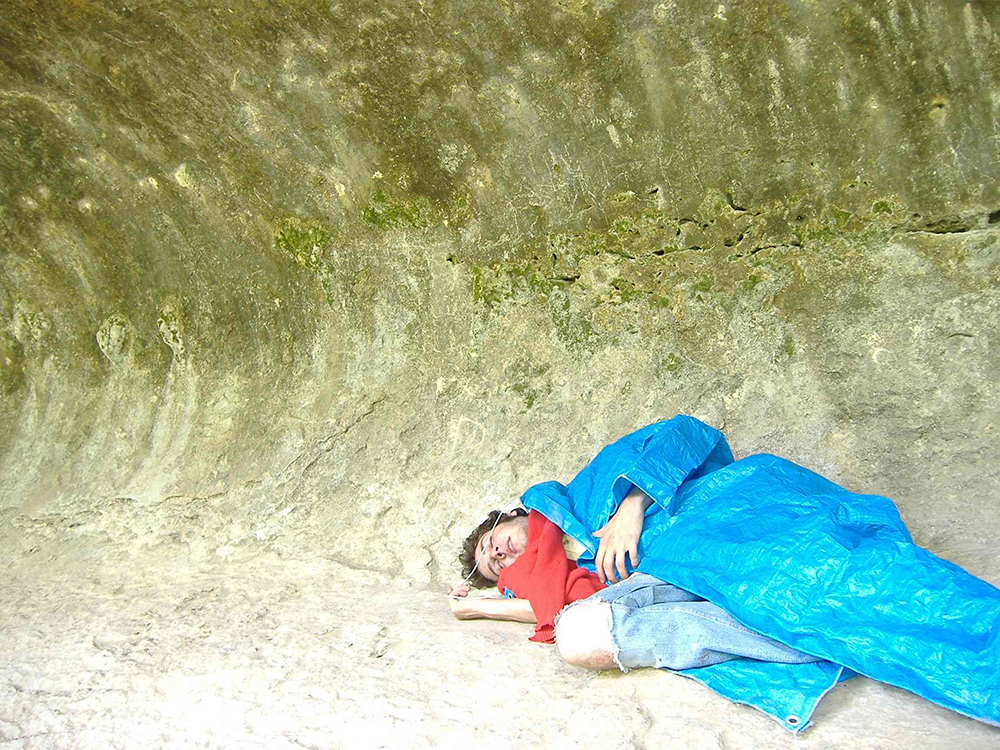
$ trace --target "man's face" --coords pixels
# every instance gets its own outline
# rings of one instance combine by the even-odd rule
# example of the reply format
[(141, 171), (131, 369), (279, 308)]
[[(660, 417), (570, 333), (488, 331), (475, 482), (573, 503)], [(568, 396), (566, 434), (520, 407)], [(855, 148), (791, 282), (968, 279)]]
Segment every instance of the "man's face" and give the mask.
[(488, 580), (496, 582), (502, 570), (510, 565), (525, 551), (527, 544), (528, 517), (519, 516), (498, 524), (491, 534), (487, 532), (480, 538), (477, 549), (477, 557), (482, 553), (477, 569)]

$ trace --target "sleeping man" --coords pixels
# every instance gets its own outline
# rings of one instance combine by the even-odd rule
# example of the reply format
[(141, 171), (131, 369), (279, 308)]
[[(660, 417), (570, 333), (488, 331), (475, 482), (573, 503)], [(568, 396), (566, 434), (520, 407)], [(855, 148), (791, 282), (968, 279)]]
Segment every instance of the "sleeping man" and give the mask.
[(460, 619), (483, 617), (536, 623), (535, 641), (554, 642), (570, 664), (593, 669), (659, 667), (696, 679), (729, 698), (761, 709), (794, 733), (804, 730), (821, 697), (839, 682), (858, 673), (901, 687), (973, 718), (1000, 726), (1000, 590), (914, 544), (893, 503), (884, 497), (854, 494), (791, 462), (765, 454), (734, 461), (723, 434), (693, 418), (681, 416), (645, 427), (604, 448), (567, 486), (551, 481), (531, 487), (522, 497), (524, 507), (505, 515), (496, 510), (467, 538), (462, 558), (468, 577), (477, 586), (496, 585), (504, 599), (472, 598), (466, 583), (449, 591), (452, 612)]

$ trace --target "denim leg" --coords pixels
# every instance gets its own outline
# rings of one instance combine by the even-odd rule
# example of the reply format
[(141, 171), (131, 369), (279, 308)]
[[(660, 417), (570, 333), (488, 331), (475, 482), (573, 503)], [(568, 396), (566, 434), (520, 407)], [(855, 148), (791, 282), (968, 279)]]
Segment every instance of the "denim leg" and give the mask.
[(616, 662), (623, 671), (638, 667), (655, 667), (679, 670), (701, 667), (739, 658), (788, 663), (805, 663), (819, 660), (757, 633), (740, 624), (723, 609), (684, 590), (645, 574), (635, 574), (628, 579), (599, 592), (586, 601), (602, 601), (610, 604), (612, 619), (612, 638), (617, 648)]
[(704, 601), (702, 598), (648, 574), (635, 572), (628, 578), (599, 591), (590, 597), (587, 601), (622, 602), (631, 607), (637, 607), (674, 602), (683, 602)]

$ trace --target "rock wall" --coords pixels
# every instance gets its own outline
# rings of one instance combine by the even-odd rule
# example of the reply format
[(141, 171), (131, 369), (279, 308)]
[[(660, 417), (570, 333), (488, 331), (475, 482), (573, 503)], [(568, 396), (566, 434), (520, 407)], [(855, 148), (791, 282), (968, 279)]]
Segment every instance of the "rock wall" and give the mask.
[(754, 0), (531, 0), (504, 2), (187, 2), (7, 0), (0, 39), (0, 504), (14, 555), (79, 547), (126, 560), (157, 552), (210, 562), (235, 555), (308, 554), (425, 583), (453, 576), (456, 544), (489, 507), (511, 504), (534, 481), (569, 478), (601, 445), (649, 421), (686, 411), (725, 429), (737, 453), (779, 452), (853, 488), (895, 497), (919, 541), (986, 577), (1000, 575), (989, 549), (997, 534), (1000, 274), (1000, 13), (993, 2)]

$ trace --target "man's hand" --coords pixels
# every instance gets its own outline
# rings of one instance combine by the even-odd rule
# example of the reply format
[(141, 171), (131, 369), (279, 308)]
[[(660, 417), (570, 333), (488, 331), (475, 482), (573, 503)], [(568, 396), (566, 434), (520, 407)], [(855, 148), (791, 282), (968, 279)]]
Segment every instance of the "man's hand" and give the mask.
[(451, 597), (467, 597), (471, 588), (469, 583), (463, 583), (454, 587), (448, 586), (448, 595)]
[(448, 601), (452, 614), (458, 619), (472, 619), (480, 616), (478, 610), (478, 603), (475, 597), (469, 597), (471, 586), (466, 582), (453, 587), (448, 586)]
[(594, 532), (594, 536), (601, 540), (595, 560), (596, 572), (602, 583), (613, 584), (628, 577), (626, 554), (634, 567), (638, 565), (638, 542), (642, 531), (645, 511), (652, 502), (651, 498), (634, 486), (631, 492), (623, 499), (617, 511), (604, 527)]
[[(466, 593), (461, 595), (455, 594), (449, 596), (448, 600), (451, 611), (455, 618), (462, 620), (467, 619), (474, 619), (483, 616), (480, 609), (481, 598), (465, 596), (468, 592), (466, 589)], [(459, 596), (459, 598), (454, 597)]]

